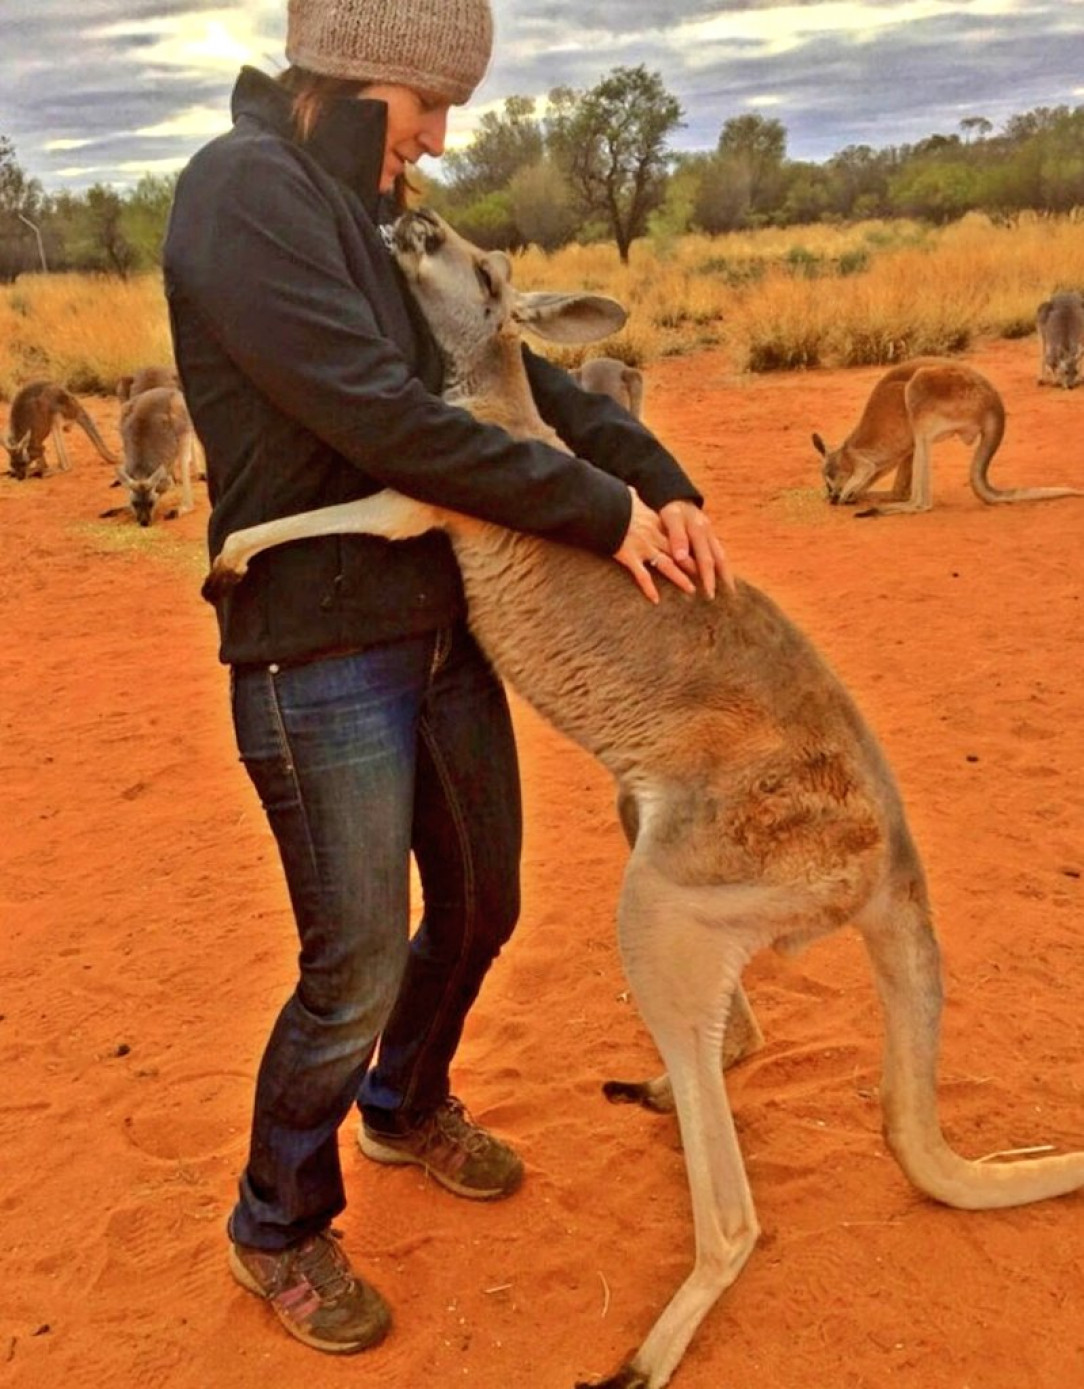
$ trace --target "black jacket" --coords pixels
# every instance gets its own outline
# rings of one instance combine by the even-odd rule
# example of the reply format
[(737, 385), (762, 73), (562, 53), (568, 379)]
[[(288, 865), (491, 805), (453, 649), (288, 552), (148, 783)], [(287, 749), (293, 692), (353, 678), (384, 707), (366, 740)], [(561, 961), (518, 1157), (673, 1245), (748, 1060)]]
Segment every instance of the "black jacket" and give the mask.
[[(631, 514), (626, 481), (655, 509), (674, 498), (699, 499), (696, 489), (654, 437), (604, 397), (584, 394), (564, 372), (533, 353), (525, 353), (539, 410), (579, 458), (537, 442), (520, 442), (440, 400), (441, 368), (436, 348), (378, 231), (386, 110), (382, 102), (341, 101), (304, 146), (291, 137), (289, 94), (267, 76), (246, 67), (234, 89), (232, 130), (198, 152), (179, 178), (165, 245), (164, 268), (175, 354), (186, 399), (206, 455), (212, 508), (208, 545), (214, 555), (230, 531), (302, 510), (362, 497), (385, 487), (507, 526), (611, 555), (621, 543)], [(298, 660), (429, 630), (459, 618), (465, 608), (458, 573), (446, 536), (434, 533), (397, 544), (366, 536), (327, 537), (285, 545), (258, 556), (241, 586), (218, 606), (222, 660), (231, 663)]]

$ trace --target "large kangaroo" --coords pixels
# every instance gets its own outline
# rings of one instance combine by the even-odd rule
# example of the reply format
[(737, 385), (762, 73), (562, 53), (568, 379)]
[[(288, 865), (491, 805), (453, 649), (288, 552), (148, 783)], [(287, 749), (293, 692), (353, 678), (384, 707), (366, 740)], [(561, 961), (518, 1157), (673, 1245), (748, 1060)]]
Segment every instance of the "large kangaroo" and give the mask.
[[(985, 376), (967, 365), (943, 358), (919, 357), (892, 368), (875, 384), (858, 423), (840, 446), (833, 448), (814, 433), (811, 440), (823, 459), (822, 471), (828, 499), (833, 504), (873, 503), (856, 514), (861, 517), (926, 511), (932, 507), (931, 452), (935, 443), (954, 436), (975, 445), (968, 476), (974, 493), (988, 504), (1084, 495), (1075, 489), (1063, 487), (995, 488), (988, 478), (989, 467), (1005, 433), (1005, 409), (999, 392)], [(894, 488), (885, 492), (870, 492), (875, 481), (895, 470)]]
[(44, 453), (45, 440), (52, 434), (60, 471), (69, 470), (70, 463), (63, 437), (63, 422), (76, 423), (82, 428), (104, 460), (116, 466), (120, 460), (109, 450), (90, 417), (73, 394), (60, 385), (49, 381), (36, 381), (24, 385), (16, 394), (11, 405), (7, 439), (0, 442), (10, 456), (10, 473), (20, 481), (31, 475), (45, 476), (48, 471)]
[[(448, 532), (463, 574), (472, 628), (497, 669), (558, 728), (596, 755), (614, 775), (631, 851), (617, 910), (621, 956), (636, 1002), (665, 1062), (680, 1126), (693, 1211), (696, 1262), (636, 1353), (604, 1382), (605, 1389), (659, 1389), (669, 1381), (699, 1323), (753, 1252), (759, 1231), (720, 1064), (731, 1012), (748, 1022), (739, 980), (744, 965), (761, 947), (794, 948), (852, 922), (865, 941), (883, 1008), (886, 1040), (881, 1092), (887, 1145), (919, 1190), (950, 1205), (977, 1209), (1012, 1206), (1070, 1192), (1084, 1184), (1084, 1152), (1006, 1163), (969, 1161), (948, 1148), (938, 1120), (936, 1092), (942, 980), (924, 876), (891, 770), (848, 693), (809, 642), (766, 595), (743, 581), (711, 598), (666, 585), (658, 606), (647, 603), (622, 566), (586, 552), (514, 532), (384, 491), (368, 499), (276, 521), (231, 535), (213, 565), (204, 590), (211, 597), (240, 580), (252, 558), (269, 545), (319, 534), (365, 531), (398, 540), (438, 527)], [(428, 212), (415, 212), (395, 224), (396, 256), (450, 363), (454, 402), (521, 435), (553, 438), (533, 407), (520, 352), (519, 327), (566, 342), (604, 336), (623, 322), (621, 306), (593, 296), (516, 293), (506, 256), (479, 252)]]

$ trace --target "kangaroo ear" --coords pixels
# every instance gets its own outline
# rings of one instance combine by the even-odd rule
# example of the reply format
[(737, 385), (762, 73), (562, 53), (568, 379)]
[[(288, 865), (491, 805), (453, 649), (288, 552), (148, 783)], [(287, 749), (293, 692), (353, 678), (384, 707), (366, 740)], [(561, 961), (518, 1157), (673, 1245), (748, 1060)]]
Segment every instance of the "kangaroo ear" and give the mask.
[(627, 312), (617, 301), (603, 296), (581, 293), (566, 294), (540, 291), (517, 294), (511, 315), (517, 324), (548, 341), (564, 344), (581, 344), (595, 342), (620, 330), (627, 321)]
[(824, 442), (819, 434), (815, 432), (811, 435), (813, 445), (818, 452), (823, 456), (827, 455), (828, 450)]

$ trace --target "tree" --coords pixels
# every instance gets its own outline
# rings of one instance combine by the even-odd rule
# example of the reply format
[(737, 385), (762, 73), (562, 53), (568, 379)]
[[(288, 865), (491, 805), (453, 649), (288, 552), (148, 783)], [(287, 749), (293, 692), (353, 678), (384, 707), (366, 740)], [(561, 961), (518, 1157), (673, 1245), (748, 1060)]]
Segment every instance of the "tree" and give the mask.
[(811, 163), (789, 162), (783, 166), (782, 175), (784, 183), (782, 201), (777, 214), (778, 220), (788, 225), (813, 223), (822, 220), (831, 210), (831, 192), (829, 175), (823, 167)]
[(831, 209), (842, 217), (881, 215), (887, 211), (887, 197), (888, 181), (896, 161), (895, 151), (876, 151), (867, 145), (847, 146), (827, 161), (826, 167), (829, 179)]
[(120, 195), (110, 186), (95, 183), (81, 199), (72, 199), (68, 207), (73, 213), (72, 238), (69, 248), (76, 269), (115, 274), (124, 280), (137, 268), (138, 254), (123, 230), (124, 203)]
[(509, 188), (514, 219), (522, 242), (535, 244), (546, 252), (554, 251), (570, 241), (577, 230), (577, 219), (570, 189), (562, 173), (551, 160), (544, 160), (521, 169), (514, 175)]
[(747, 222), (751, 205), (751, 177), (747, 167), (716, 154), (708, 159), (703, 168), (693, 204), (692, 217), (694, 225), (712, 236), (743, 227)]
[(722, 128), (717, 149), (720, 159), (740, 174), (747, 189), (751, 208), (762, 212), (770, 203), (779, 181), (779, 176), (786, 153), (786, 130), (780, 121), (750, 114), (728, 119)]
[(965, 140), (969, 142), (972, 135), (976, 134), (981, 142), (993, 129), (992, 123), (986, 118), (979, 116), (971, 116), (960, 120), (959, 125), (965, 134)]
[(587, 216), (596, 216), (607, 225), (617, 245), (621, 262), (627, 264), (632, 241), (646, 233), (649, 215), (663, 203), (668, 160), (667, 138), (681, 123), (682, 110), (678, 101), (665, 90), (660, 76), (641, 65), (635, 68), (617, 67), (593, 89), (579, 97), (563, 88), (551, 92), (547, 134), (549, 148), (563, 169)]
[(522, 247), (522, 240), (514, 215), (511, 195), (507, 190), (485, 194), (464, 205), (458, 206), (455, 211), (455, 223), (457, 231), (476, 246), (484, 250), (500, 249), (513, 250)]
[(125, 199), (121, 217), (121, 230), (134, 255), (133, 265), (140, 270), (151, 268), (161, 263), (161, 251), (176, 183), (176, 176), (157, 176), (148, 174), (143, 176), (129, 196)]
[(43, 254), (39, 237), (41, 189), (37, 181), (27, 177), (17, 161), (13, 143), (6, 137), (0, 136), (0, 280), (11, 280), (24, 270), (40, 267)]
[(943, 224), (960, 217), (980, 202), (979, 191), (980, 176), (972, 166), (958, 160), (916, 160), (908, 165), (892, 180), (890, 194), (893, 206), (904, 214)]
[(535, 99), (521, 96), (511, 96), (504, 101), (503, 113), (488, 112), (483, 115), (470, 144), (462, 151), (448, 153), (442, 162), (457, 203), (489, 194), (505, 191), (519, 170), (537, 163), (543, 156), (543, 131), (535, 113)]

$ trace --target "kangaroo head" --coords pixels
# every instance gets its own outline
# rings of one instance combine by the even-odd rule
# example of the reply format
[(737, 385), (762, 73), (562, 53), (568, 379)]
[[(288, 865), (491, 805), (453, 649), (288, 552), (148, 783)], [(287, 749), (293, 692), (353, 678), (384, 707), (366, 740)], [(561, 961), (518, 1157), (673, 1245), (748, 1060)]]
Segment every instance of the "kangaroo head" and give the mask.
[(32, 461), (32, 454), (30, 449), (31, 435), (32, 431), (28, 430), (17, 441), (13, 436), (0, 440), (0, 445), (9, 454), (11, 474), (18, 479), (24, 479)]
[(839, 503), (842, 490), (849, 477), (852, 470), (843, 459), (844, 450), (842, 446), (831, 447), (815, 431), (812, 435), (812, 442), (816, 450), (822, 457), (822, 476), (825, 486), (827, 498), (833, 506)]
[(484, 252), (467, 241), (428, 209), (406, 212), (393, 224), (392, 239), (395, 256), (444, 356), (451, 380), (460, 381), (476, 376), (481, 365), (492, 358), (495, 343), (501, 338), (517, 339), (521, 327), (554, 342), (576, 344), (596, 341), (622, 328), (628, 314), (615, 300), (596, 295), (579, 293), (519, 292), (512, 284), (512, 261), (501, 251)]
[(168, 490), (170, 483), (170, 471), (167, 465), (160, 465), (153, 473), (146, 477), (133, 477), (123, 466), (116, 469), (118, 478), (127, 490), (129, 503), (139, 525), (144, 528), (151, 524), (156, 505), (161, 495)]
[(819, 434), (813, 433), (812, 438), (813, 445), (822, 456), (822, 476), (825, 486), (827, 498), (832, 505), (843, 504), (853, 504), (879, 474), (879, 470), (872, 461), (846, 443), (833, 448), (825, 443)]

